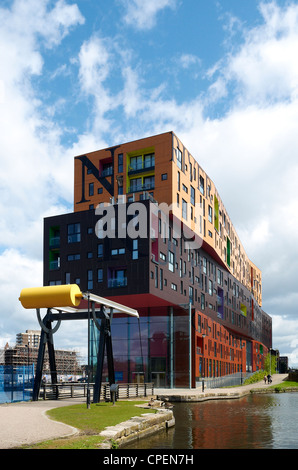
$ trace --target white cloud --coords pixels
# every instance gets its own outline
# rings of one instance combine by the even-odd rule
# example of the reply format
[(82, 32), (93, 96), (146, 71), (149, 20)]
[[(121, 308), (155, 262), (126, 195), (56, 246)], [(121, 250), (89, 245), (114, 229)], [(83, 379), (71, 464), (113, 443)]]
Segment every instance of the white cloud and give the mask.
[(6, 249), (0, 256), (1, 271), (0, 276), (0, 293), (1, 297), (0, 316), (0, 344), (7, 341), (7, 337), (14, 343), (16, 334), (22, 331), (22, 327), (25, 323), (27, 329), (36, 329), (37, 325), (35, 311), (23, 309), (18, 299), (22, 288), (29, 287), (36, 287), (42, 285), (42, 261), (33, 259), (25, 255), (20, 254), (18, 250), (14, 249)]
[(41, 36), (49, 47), (59, 44), (72, 26), (82, 23), (83, 19), (76, 6), (67, 5), (64, 1), (59, 1), (52, 10), (48, 10), (49, 2), (45, 0), (16, 0), (10, 9), (0, 9), (0, 20), (2, 25), (0, 33), (0, 62), (7, 65), (1, 68), (0, 75), (2, 93), (0, 123), (1, 128), (0, 145), (1, 172), (0, 177), (0, 189), (1, 199), (0, 216), (1, 236), (0, 245), (19, 247), (24, 251), (29, 244), (39, 246), (40, 242), (36, 243), (42, 227), (38, 230), (38, 215), (42, 215), (51, 205), (58, 204), (61, 197), (69, 198), (72, 190), (72, 182), (67, 188), (59, 172), (65, 170), (65, 161), (61, 157), (64, 151), (60, 145), (61, 130), (42, 113), (41, 102), (35, 94), (30, 82), (32, 76), (42, 73), (43, 59), (40, 49), (41, 45), (37, 38)]
[(182, 54), (179, 59), (179, 61), (181, 64), (182, 68), (187, 69), (195, 65), (200, 65), (201, 63), (201, 62), (200, 58), (192, 54)]
[(260, 11), (263, 16), (264, 22), (259, 26), (245, 32), (245, 40), (237, 53), (230, 54), (227, 58), (226, 66), (222, 64), (220, 78), (233, 83), (236, 87), (240, 101), (246, 103), (250, 100), (265, 103), (269, 101), (278, 101), (282, 99), (297, 98), (298, 76), (298, 63), (295, 59), (298, 43), (298, 5), (292, 4), (285, 8), (280, 7), (274, 2), (260, 4)]
[(69, 5), (59, 0), (51, 10), (51, 1), (43, 0), (15, 0), (9, 8), (0, 8), (0, 60), (3, 65), (0, 71), (0, 99), (1, 103), (0, 126), (0, 159), (1, 163), (0, 182), (0, 262), (1, 266), (0, 293), (1, 298), (0, 315), (0, 337), (4, 342), (9, 336), (13, 342), (16, 338), (11, 335), (23, 330), (23, 325), (34, 328), (36, 321), (31, 312), (24, 312), (18, 300), (20, 289), (26, 286), (43, 285), (42, 256), (43, 217), (67, 210), (61, 199), (72, 201), (73, 179), (65, 183), (65, 176), (73, 166), (72, 156), (65, 152), (60, 143), (61, 130), (46, 116), (46, 109), (41, 109), (42, 103), (31, 83), (32, 78), (42, 73), (44, 63), (42, 53), (43, 46), (50, 48), (57, 47), (73, 26), (83, 23), (83, 19), (76, 5)]
[(162, 10), (166, 8), (175, 8), (177, 4), (177, 0), (152, 0), (148, 1), (138, 0), (120, 0), (126, 9), (126, 13), (124, 17), (124, 21), (129, 25), (137, 29), (144, 30), (149, 30), (155, 25), (156, 21), (156, 17), (158, 13)]

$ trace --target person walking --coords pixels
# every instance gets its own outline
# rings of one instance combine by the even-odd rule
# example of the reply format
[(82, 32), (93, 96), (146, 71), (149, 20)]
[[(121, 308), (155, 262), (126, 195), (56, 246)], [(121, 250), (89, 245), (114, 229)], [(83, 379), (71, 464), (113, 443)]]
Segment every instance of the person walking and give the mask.
[(264, 378), (265, 386), (267, 381), (267, 376), (265, 374)]
[(267, 376), (268, 384), (272, 382), (271, 376), (269, 373)]

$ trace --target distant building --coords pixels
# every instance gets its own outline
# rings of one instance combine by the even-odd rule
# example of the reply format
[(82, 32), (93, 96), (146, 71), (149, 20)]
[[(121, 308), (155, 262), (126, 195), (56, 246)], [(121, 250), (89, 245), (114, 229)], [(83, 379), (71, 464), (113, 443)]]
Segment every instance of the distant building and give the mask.
[(16, 345), (19, 346), (25, 346), (34, 347), (38, 348), (40, 340), (40, 336), (41, 334), (39, 330), (26, 330), (26, 332), (24, 333), (18, 333), (16, 336)]
[[(6, 365), (12, 365), (13, 367), (27, 365), (37, 364), (40, 336), (40, 331), (34, 330), (26, 330), (26, 333), (18, 333), (16, 336), (16, 344), (14, 347), (10, 347), (7, 343), (4, 349), (0, 353), (1, 364)], [(58, 375), (81, 375), (81, 366), (79, 363), (78, 355), (76, 351), (64, 350), (56, 350), (56, 363)], [(44, 367), (43, 374), (50, 374), (50, 371), (48, 355), (48, 351), (46, 349)]]
[(279, 359), (279, 372), (282, 373), (287, 373), (289, 369), (288, 362), (288, 357), (286, 356), (280, 356)]

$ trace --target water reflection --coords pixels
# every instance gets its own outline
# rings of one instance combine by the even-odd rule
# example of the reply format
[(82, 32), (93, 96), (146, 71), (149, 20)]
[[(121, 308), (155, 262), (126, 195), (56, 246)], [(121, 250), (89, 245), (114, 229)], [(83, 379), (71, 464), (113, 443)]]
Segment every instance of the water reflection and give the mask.
[(200, 403), (176, 403), (174, 409), (176, 423), (175, 427), (170, 430), (142, 440), (135, 444), (131, 444), (128, 448), (141, 449), (298, 449), (298, 394), (282, 393), (284, 394), (256, 395), (250, 395), (241, 399), (231, 400), (219, 400)]

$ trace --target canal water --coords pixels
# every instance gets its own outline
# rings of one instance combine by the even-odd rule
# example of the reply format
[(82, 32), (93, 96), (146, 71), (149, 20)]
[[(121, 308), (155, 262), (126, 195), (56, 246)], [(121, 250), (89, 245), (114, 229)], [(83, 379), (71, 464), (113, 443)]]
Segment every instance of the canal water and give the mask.
[(199, 403), (175, 403), (173, 410), (176, 422), (175, 427), (146, 439), (141, 440), (137, 443), (128, 445), (130, 449), (298, 449), (298, 393), (279, 393), (275, 394), (252, 394), (240, 399), (207, 401)]

